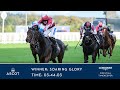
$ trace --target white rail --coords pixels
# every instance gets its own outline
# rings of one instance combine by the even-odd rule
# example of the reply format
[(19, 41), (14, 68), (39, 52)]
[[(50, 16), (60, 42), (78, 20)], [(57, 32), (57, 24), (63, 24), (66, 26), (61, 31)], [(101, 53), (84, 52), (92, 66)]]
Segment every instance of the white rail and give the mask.
[[(25, 33), (0, 33), (0, 43), (26, 43), (25, 39), (26, 39), (27, 34)], [(80, 37), (80, 33), (78, 32), (57, 32), (56, 34), (56, 38), (57, 38), (63, 41), (79, 41)], [(120, 32), (114, 32), (115, 36), (116, 34), (117, 39), (120, 39)]]

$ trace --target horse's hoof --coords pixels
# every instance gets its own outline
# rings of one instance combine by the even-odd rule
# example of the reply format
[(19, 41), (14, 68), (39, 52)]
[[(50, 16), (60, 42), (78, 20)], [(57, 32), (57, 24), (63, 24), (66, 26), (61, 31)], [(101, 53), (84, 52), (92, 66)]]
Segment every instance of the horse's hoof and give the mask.
[(102, 55), (105, 57), (106, 57), (106, 55)]
[(88, 61), (83, 62), (86, 63), (88, 63)]

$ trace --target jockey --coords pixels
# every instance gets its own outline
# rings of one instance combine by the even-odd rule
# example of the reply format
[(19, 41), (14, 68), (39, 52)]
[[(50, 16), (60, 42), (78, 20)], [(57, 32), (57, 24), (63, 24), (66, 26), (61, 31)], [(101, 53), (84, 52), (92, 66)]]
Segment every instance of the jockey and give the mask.
[[(41, 19), (38, 21), (39, 26), (39, 30), (41, 33), (42, 31), (45, 37), (49, 37), (49, 39), (53, 42), (54, 46), (55, 49), (54, 49), (56, 53), (58, 46), (55, 38), (56, 26), (55, 28), (55, 23), (52, 17), (46, 16), (48, 15), (43, 15)], [(50, 36), (49, 34), (50, 32)]]
[(99, 23), (96, 27), (96, 32), (99, 34), (102, 41), (100, 42), (104, 42), (103, 36), (102, 33), (103, 27), (106, 27), (101, 20), (100, 22), (99, 20)]
[(97, 32), (102, 31), (102, 30), (104, 26), (102, 22), (100, 21), (98, 25), (96, 26), (96, 30)]
[(32, 26), (31, 24), (33, 30), (38, 29), (39, 29), (39, 26), (38, 21), (36, 21), (32, 22)]
[[(93, 35), (94, 33), (95, 38), (99, 45), (99, 38), (98, 40), (99, 36), (98, 38), (96, 31), (95, 33), (94, 27), (88, 20), (87, 23), (86, 21), (84, 25), (83, 23), (83, 25), (80, 29), (80, 40), (82, 38), (83, 30), (87, 31), (88, 29)], [(83, 44), (83, 39), (82, 42), (80, 45), (81, 47)]]
[(80, 29), (80, 35), (82, 38), (83, 31), (86, 30), (84, 31), (88, 30), (93, 33), (94, 29), (94, 28), (93, 24), (92, 26), (90, 22), (85, 22), (87, 23), (84, 23)]

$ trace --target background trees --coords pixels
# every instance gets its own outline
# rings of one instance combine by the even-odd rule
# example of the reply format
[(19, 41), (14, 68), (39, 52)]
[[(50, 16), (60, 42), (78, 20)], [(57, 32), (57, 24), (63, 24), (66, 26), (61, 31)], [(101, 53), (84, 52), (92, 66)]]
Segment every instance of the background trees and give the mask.
[[(79, 29), (82, 24), (87, 21), (90, 21), (91, 23), (92, 19), (93, 18), (85, 18), (73, 16), (64, 16), (58, 15), (60, 16), (53, 16), (54, 21), (55, 21), (57, 26), (70, 26), (70, 31), (73, 32), (79, 32)], [(21, 25), (24, 26), (25, 24), (25, 15), (23, 14), (15, 14), (7, 13), (7, 18), (5, 20), (5, 32), (14, 32), (17, 25)], [(27, 22), (29, 26), (33, 21), (37, 20), (37, 22), (40, 18), (40, 16), (33, 14), (28, 14), (28, 17)], [(2, 20), (0, 17), (0, 33), (2, 30)]]

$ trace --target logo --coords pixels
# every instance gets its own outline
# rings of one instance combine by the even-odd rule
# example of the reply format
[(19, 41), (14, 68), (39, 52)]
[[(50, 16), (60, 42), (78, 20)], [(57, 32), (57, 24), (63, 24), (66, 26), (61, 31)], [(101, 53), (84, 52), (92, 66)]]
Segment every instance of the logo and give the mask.
[(15, 68), (11, 68), (11, 71), (6, 73), (6, 75), (19, 75), (19, 72), (17, 72), (16, 73)]
[(111, 67), (99, 67), (99, 69), (107, 71), (108, 70), (113, 68)]
[(102, 71), (97, 75), (100, 77), (113, 77), (112, 72), (106, 70), (111, 70), (113, 68), (111, 67), (100, 67), (98, 68), (104, 71)]

